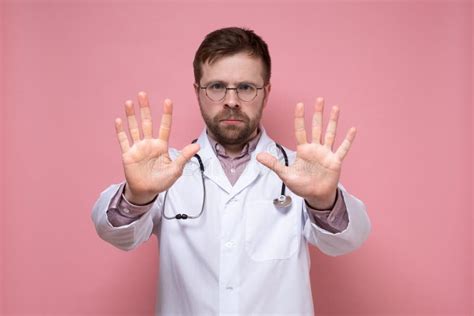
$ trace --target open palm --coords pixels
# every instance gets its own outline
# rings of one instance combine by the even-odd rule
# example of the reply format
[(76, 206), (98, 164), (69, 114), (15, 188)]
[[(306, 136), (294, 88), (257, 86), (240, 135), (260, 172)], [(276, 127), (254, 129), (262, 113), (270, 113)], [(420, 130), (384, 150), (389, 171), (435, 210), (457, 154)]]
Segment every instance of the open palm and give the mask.
[(261, 153), (257, 155), (257, 159), (263, 164), (274, 171), (278, 175), (291, 191), (309, 201), (318, 201), (319, 206), (324, 205), (326, 206), (331, 205), (335, 198), (343, 160), (349, 150), (356, 133), (356, 128), (351, 128), (337, 151), (333, 152), (333, 146), (336, 134), (337, 122), (339, 114), (339, 108), (335, 106), (332, 109), (324, 138), (324, 142), (321, 141), (322, 131), (322, 120), (324, 105), (324, 100), (318, 97), (315, 107), (312, 126), (312, 142), (308, 143), (304, 123), (304, 107), (302, 103), (297, 103), (295, 111), (295, 134), (297, 142), (297, 146), (296, 157), (293, 163), (287, 167), (283, 165), (274, 157), (268, 153)]
[(122, 152), (122, 158), (125, 176), (127, 184), (126, 192), (130, 201), (138, 204), (142, 204), (150, 200), (158, 194), (168, 189), (181, 175), (186, 162), (198, 152), (199, 144), (191, 144), (183, 148), (180, 155), (174, 160), (171, 160), (168, 153), (168, 142), (171, 129), (172, 117), (172, 104), (170, 100), (165, 100), (163, 108), (163, 112), (158, 138), (153, 138), (153, 130), (150, 106), (146, 95), (143, 91), (138, 94), (140, 109), (142, 138), (135, 113), (133, 104), (130, 100), (125, 103), (125, 109), (128, 122), (129, 132), (133, 143), (131, 146), (128, 138), (123, 126), (121, 119), (117, 118), (115, 123), (117, 135)]

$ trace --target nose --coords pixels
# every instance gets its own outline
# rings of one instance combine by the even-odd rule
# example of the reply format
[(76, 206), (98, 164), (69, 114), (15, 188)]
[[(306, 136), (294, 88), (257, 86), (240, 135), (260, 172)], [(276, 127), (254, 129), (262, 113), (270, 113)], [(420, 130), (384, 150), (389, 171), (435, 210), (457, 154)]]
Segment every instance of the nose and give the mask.
[(231, 108), (238, 107), (239, 105), (239, 99), (237, 93), (238, 92), (234, 89), (231, 90), (229, 89), (226, 94), (224, 101), (225, 101), (225, 105), (231, 107)]

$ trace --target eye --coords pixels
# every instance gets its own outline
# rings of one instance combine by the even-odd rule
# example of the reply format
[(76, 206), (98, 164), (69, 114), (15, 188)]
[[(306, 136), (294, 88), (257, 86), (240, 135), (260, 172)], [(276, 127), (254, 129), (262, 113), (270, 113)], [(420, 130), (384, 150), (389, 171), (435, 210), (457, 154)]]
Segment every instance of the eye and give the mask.
[(222, 90), (223, 90), (227, 87), (222, 83), (220, 82), (217, 82), (209, 84), (207, 88), (211, 90), (217, 91)]
[(243, 84), (239, 84), (238, 89), (239, 91), (246, 92), (251, 92), (255, 90), (257, 88), (251, 84), (245, 83), (241, 83)]

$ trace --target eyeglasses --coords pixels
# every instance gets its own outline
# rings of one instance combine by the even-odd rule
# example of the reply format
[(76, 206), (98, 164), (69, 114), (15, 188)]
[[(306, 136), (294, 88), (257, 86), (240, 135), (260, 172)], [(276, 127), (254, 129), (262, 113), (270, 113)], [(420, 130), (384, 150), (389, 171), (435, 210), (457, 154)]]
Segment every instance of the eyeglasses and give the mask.
[(225, 83), (219, 82), (214, 82), (209, 84), (205, 87), (199, 86), (199, 88), (206, 91), (206, 95), (210, 100), (215, 102), (222, 101), (225, 97), (228, 90), (235, 90), (239, 99), (245, 102), (249, 102), (255, 99), (257, 95), (259, 90), (263, 89), (263, 87), (258, 87), (251, 83), (239, 83), (236, 87), (232, 88), (226, 87)]

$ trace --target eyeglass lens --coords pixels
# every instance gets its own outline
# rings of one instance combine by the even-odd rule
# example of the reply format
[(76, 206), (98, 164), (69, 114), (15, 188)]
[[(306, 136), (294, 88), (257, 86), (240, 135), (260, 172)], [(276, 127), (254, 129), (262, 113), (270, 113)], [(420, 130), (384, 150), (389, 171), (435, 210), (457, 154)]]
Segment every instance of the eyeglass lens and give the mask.
[(224, 84), (220, 83), (211, 83), (206, 88), (206, 94), (211, 100), (216, 101), (220, 101), (226, 97), (227, 90), (235, 90), (239, 98), (243, 101), (252, 101), (257, 95), (258, 90), (256, 86), (252, 84), (246, 83), (242, 83), (237, 86), (237, 88), (227, 88)]

